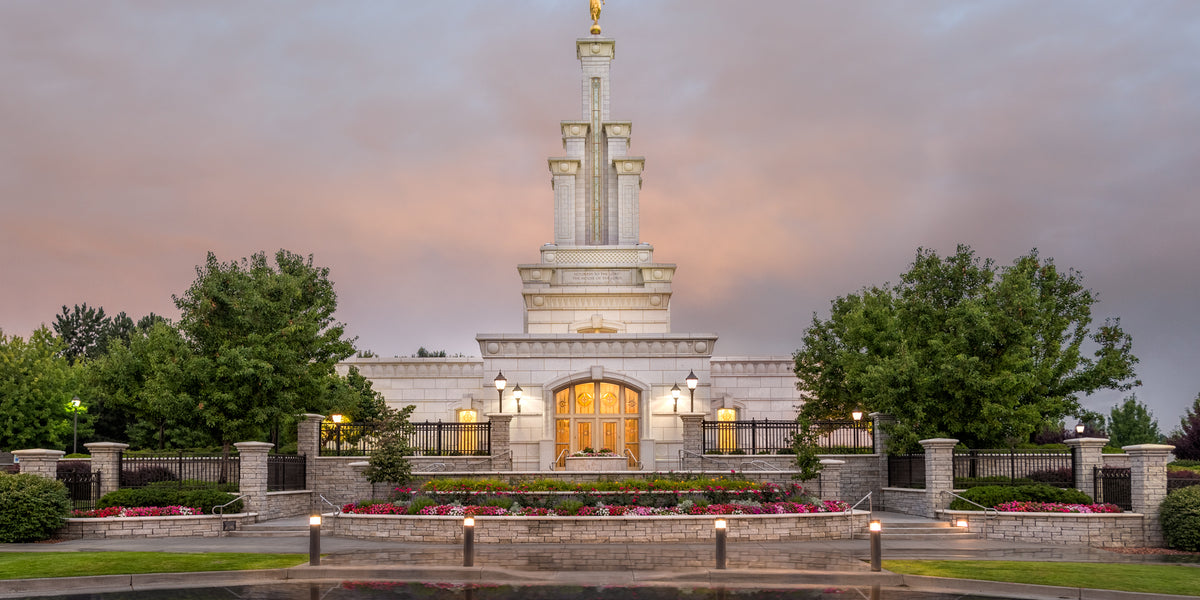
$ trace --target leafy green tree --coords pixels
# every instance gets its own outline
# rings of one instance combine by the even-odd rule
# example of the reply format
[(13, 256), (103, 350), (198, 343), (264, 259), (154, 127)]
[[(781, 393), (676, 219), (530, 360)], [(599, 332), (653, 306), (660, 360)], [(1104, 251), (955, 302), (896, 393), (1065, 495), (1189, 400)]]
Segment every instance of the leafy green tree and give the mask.
[(414, 429), (409, 419), (416, 406), (408, 405), (400, 410), (387, 408), (380, 430), (380, 441), (376, 451), (369, 459), (369, 465), (364, 471), (364, 475), (371, 484), (385, 482), (399, 484), (405, 483), (411, 479), (411, 463), (406, 459), (414, 453), (409, 443), (409, 439)]
[(330, 378), (330, 386), (327, 395), (330, 401), (332, 411), (347, 416), (352, 422), (382, 422), (386, 415), (387, 408), (385, 400), (381, 393), (373, 389), (372, 382), (363, 376), (356, 367), (351, 366), (345, 376), (334, 376)]
[[(75, 373), (62, 352), (62, 342), (43, 326), (37, 330), (26, 340), (18, 336), (7, 336), (0, 330), (0, 442), (6, 450), (37, 448), (61, 449), (71, 445), (73, 424), (69, 405), (71, 400), (78, 392)], [(81, 413), (81, 424), (86, 426), (86, 413)]]
[(103, 307), (96, 308), (88, 306), (86, 302), (81, 305), (77, 304), (70, 310), (63, 304), (61, 313), (56, 316), (53, 326), (55, 332), (62, 340), (64, 345), (62, 353), (72, 365), (80, 359), (93, 358), (103, 352), (103, 345), (111, 320), (105, 313)]
[(1110, 437), (1109, 445), (1119, 447), (1130, 445), (1158, 443), (1162, 438), (1157, 422), (1152, 416), (1147, 406), (1137, 400), (1136, 394), (1131, 394), (1121, 405), (1112, 407), (1107, 423), (1107, 431)]
[(438, 351), (428, 350), (422, 345), (414, 356), (420, 358), (443, 358), (447, 356), (446, 350), (436, 350)]
[(1200, 394), (1198, 394), (1191, 407), (1181, 419), (1180, 427), (1166, 442), (1175, 446), (1174, 453), (1178, 459), (1191, 460), (1200, 460)]
[(190, 371), (198, 385), (193, 395), (201, 423), (219, 440), (227, 453), (232, 442), (265, 437), (265, 432), (286, 419), (321, 406), (328, 379), (336, 363), (354, 353), (353, 340), (344, 338), (344, 326), (333, 319), (337, 299), (327, 269), (314, 266), (311, 256), (305, 258), (282, 249), (275, 254), (273, 266), (263, 252), (243, 260), (222, 263), (210, 252), (204, 265), (196, 267), (197, 278), (183, 295), (172, 297), (182, 316), (178, 327), (191, 347)]
[(792, 478), (804, 481), (815, 479), (823, 468), (819, 458), (817, 445), (818, 433), (813, 429), (811, 420), (802, 412), (796, 417), (797, 432), (792, 439), (792, 448), (795, 455), (794, 463), (797, 469)]
[[(810, 418), (842, 417), (856, 407), (891, 414), (898, 420), (891, 428), (892, 452), (915, 448), (919, 438), (953, 437), (972, 447), (1005, 446), (1028, 441), (1040, 426), (1079, 411), (1079, 396), (1103, 389), (1127, 390), (1136, 385), (1131, 340), (1115, 319), (1092, 329), (1093, 293), (1082, 286), (1082, 276), (1073, 270), (1062, 271), (1034, 250), (1003, 268), (977, 257), (969, 247), (961, 244), (953, 255), (942, 257), (930, 250), (919, 249), (914, 262), (896, 285), (869, 287), (833, 301), (829, 320), (815, 317), (794, 357), (799, 388), (813, 398), (802, 408)], [(1084, 344), (1095, 349), (1088, 357)]]

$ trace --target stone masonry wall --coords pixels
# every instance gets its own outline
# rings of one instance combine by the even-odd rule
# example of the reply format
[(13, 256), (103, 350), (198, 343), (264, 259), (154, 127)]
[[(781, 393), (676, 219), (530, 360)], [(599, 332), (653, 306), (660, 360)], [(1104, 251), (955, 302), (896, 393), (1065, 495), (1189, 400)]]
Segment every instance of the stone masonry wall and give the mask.
[(302, 491), (290, 491), (270, 492), (266, 493), (266, 509), (259, 516), (260, 520), (266, 520), (278, 518), (309, 514), (313, 511), (312, 492), (306, 490)]
[(882, 503), (876, 507), (892, 512), (897, 512), (912, 515), (923, 515), (926, 505), (926, 494), (924, 489), (891, 488), (883, 488), (882, 493)]
[(140, 517), (126, 518), (77, 518), (67, 519), (66, 526), (57, 532), (56, 537), (63, 539), (149, 538), (184, 537), (219, 537), (222, 531), (222, 521), (236, 521), (238, 529), (255, 522), (257, 515), (253, 513), (242, 513), (222, 517), (213, 515), (195, 516)]
[[(475, 540), (478, 544), (501, 543), (635, 543), (694, 542), (714, 539), (714, 516), (680, 516), (672, 517), (477, 517), (475, 521)], [(847, 539), (866, 528), (868, 514), (864, 510), (848, 515), (837, 513), (786, 515), (728, 515), (728, 538), (732, 541), (757, 541)], [(462, 543), (462, 517), (416, 517), (342, 514), (325, 520), (330, 535), (365, 539), (385, 538), (394, 541)]]
[(1144, 516), (1137, 513), (1105, 514), (1035, 513), (1002, 513), (993, 517), (985, 517), (980, 511), (941, 511), (945, 515), (964, 516), (969, 520), (968, 532), (981, 533), (986, 539), (997, 540), (1022, 541), (1066, 545), (1084, 545), (1094, 547), (1140, 547), (1148, 544), (1144, 532)]

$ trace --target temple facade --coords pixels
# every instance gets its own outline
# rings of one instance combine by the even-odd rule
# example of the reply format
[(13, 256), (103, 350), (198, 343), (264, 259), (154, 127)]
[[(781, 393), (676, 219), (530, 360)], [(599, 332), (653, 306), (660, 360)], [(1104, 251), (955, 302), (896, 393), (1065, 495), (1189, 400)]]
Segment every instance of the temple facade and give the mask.
[(477, 334), (481, 358), (354, 358), (339, 365), (342, 372), (355, 365), (394, 408), (415, 404), (414, 421), (479, 422), (507, 415), (514, 470), (533, 471), (561, 468), (565, 456), (587, 449), (608, 449), (626, 457), (629, 467), (647, 470), (678, 470), (683, 452), (683, 417), (720, 421), (793, 418), (801, 401), (790, 356), (726, 357), (713, 355), (719, 337), (712, 333), (676, 333), (671, 330), (670, 310), (675, 264), (655, 261), (653, 246), (640, 239), (639, 206), (645, 158), (629, 154), (633, 123), (611, 118), (611, 70), (616, 42), (597, 33), (576, 41), (576, 55), (581, 65), (579, 117), (560, 122), (563, 154), (548, 159), (553, 195), (553, 242), (541, 246), (537, 262), (518, 265), (524, 307), (523, 332)]

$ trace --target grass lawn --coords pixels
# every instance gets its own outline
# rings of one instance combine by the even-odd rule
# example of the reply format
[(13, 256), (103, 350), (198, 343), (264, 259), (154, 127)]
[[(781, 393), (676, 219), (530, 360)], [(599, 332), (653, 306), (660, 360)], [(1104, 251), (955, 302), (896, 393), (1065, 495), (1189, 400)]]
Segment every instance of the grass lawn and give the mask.
[(1200, 595), (1200, 567), (1182, 565), (1001, 561), (890, 560), (883, 563), (884, 568), (893, 572), (906, 574), (1071, 587), (1080, 587), (1161, 594)]
[(36, 552), (30, 553), (0, 552), (0, 579), (13, 579), (130, 574), (267, 569), (293, 567), (307, 562), (308, 554), (197, 553), (123, 552)]

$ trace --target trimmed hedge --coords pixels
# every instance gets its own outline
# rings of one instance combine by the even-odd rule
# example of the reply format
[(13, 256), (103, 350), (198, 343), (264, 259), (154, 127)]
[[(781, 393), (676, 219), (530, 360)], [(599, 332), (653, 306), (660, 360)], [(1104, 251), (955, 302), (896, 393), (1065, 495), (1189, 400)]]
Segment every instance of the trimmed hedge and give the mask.
[[(1020, 486), (981, 486), (964, 491), (961, 496), (989, 508), (1009, 502), (1019, 501), (1076, 504), (1093, 504), (1093, 498), (1077, 490), (1058, 488), (1046, 485), (1022, 485)], [(952, 510), (981, 510), (980, 508), (956, 497), (949, 507)]]
[(1191, 486), (1170, 492), (1160, 505), (1159, 515), (1165, 541), (1168, 548), (1185, 551), (1200, 552), (1200, 486)]
[(0, 542), (7, 543), (33, 542), (48, 539), (64, 524), (64, 520), (70, 513), (72, 505), (66, 488), (62, 483), (31, 474), (0, 474)]
[[(182, 506), (199, 509), (206, 514), (211, 513), (213, 508), (233, 500), (237, 496), (214, 489), (200, 489), (182, 490), (163, 487), (148, 487), (146, 488), (124, 488), (104, 495), (96, 504), (97, 509), (115, 506), (132, 507), (149, 507)], [(239, 500), (224, 509), (226, 514), (237, 513), (243, 511), (243, 502)]]

